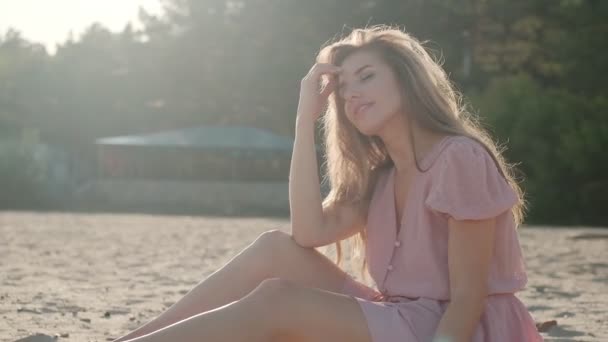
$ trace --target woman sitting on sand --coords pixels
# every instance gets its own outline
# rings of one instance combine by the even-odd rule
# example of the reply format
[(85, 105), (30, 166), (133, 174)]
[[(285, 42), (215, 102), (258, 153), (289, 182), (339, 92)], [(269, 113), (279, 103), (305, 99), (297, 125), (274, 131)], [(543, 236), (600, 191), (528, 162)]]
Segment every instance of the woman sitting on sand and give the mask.
[[(446, 74), (416, 39), (398, 29), (376, 27), (356, 30), (343, 39), (322, 49), (314, 66), (302, 80), (296, 123), (296, 135), (290, 174), (291, 235), (275, 229), (261, 234), (255, 241), (154, 320), (116, 341), (335, 341), (366, 342), (423, 341), (542, 341), (526, 308), (514, 294), (525, 286), (527, 280), (516, 228), (521, 219), (523, 204), (521, 192), (490, 136), (480, 128), (462, 106)], [(337, 265), (315, 249), (355, 235), (365, 248), (362, 270), (367, 270), (377, 285), (378, 291), (355, 280), (339, 267), (341, 259), (339, 244)], [(314, 126), (329, 101), (328, 110), (323, 116), (331, 190), (324, 201), (321, 197), (314, 140)]]

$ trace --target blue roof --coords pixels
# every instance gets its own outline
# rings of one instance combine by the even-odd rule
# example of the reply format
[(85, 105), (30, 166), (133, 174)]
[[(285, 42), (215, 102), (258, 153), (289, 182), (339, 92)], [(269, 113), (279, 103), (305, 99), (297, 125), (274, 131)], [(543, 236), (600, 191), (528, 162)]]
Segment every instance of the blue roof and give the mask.
[(243, 149), (272, 150), (280, 150), (291, 151), (293, 147), (293, 139), (288, 137), (277, 135), (268, 131), (252, 127), (219, 125), (215, 126), (200, 126), (178, 130), (139, 135), (132, 135), (101, 138), (96, 140), (96, 144), (105, 145), (132, 146), (150, 146), (181, 147)]

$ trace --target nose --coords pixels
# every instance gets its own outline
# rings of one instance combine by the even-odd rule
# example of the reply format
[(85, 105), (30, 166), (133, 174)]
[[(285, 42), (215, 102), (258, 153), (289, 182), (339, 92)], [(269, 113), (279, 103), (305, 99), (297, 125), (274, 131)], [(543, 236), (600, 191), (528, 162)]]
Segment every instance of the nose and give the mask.
[(347, 86), (345, 85), (342, 90), (344, 100), (348, 101), (359, 98), (361, 95), (360, 90), (355, 87), (351, 85), (352, 86)]
[(352, 112), (357, 104), (360, 102), (361, 94), (359, 91), (350, 89), (345, 89), (344, 93), (343, 94), (343, 99), (345, 103), (345, 108), (347, 112)]

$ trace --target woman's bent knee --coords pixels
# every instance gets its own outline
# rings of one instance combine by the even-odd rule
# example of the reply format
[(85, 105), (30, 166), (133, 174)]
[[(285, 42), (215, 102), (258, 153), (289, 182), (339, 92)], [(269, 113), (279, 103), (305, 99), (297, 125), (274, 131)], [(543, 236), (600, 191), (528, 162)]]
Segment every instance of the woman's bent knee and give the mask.
[(251, 247), (259, 250), (264, 253), (267, 253), (269, 257), (276, 257), (287, 248), (292, 247), (295, 243), (292, 238), (289, 234), (280, 230), (274, 230), (266, 231), (258, 236), (258, 237), (253, 243)]
[(292, 239), (291, 235), (281, 230), (277, 229), (273, 229), (264, 232), (259, 235), (254, 242), (258, 244), (273, 246), (282, 244)]

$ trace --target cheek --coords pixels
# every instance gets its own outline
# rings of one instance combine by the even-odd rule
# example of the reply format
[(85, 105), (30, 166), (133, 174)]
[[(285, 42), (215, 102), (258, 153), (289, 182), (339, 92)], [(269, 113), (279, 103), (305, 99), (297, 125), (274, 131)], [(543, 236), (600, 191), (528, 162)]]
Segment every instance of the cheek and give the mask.
[(380, 79), (380, 78), (370, 83), (369, 91), (375, 100), (381, 104), (381, 108), (383, 108), (383, 111), (388, 111), (393, 112), (398, 110), (401, 106), (401, 96), (398, 89), (398, 86), (391, 80), (384, 78)]
[(386, 106), (387, 106), (386, 110), (390, 112), (390, 114), (392, 114), (401, 111), (402, 106), (401, 95), (397, 92), (395, 91), (391, 93), (386, 95)]
[(400, 111), (402, 106), (401, 103), (401, 97), (399, 93), (395, 91), (388, 90), (378, 94), (377, 99), (377, 110), (379, 115), (383, 117), (390, 116)]

